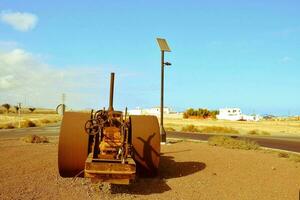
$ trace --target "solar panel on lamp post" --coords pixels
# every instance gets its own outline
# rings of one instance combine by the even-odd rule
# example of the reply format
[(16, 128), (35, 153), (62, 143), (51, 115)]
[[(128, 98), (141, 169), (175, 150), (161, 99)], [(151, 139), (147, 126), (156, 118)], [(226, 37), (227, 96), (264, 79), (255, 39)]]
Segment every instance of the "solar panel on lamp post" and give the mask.
[(171, 66), (171, 63), (169, 62), (165, 62), (164, 59), (164, 52), (171, 52), (171, 51), (168, 45), (166, 40), (161, 38), (157, 38), (157, 41), (159, 45), (161, 52), (161, 97), (160, 114), (160, 126), (161, 142), (164, 143), (166, 142), (166, 133), (163, 126), (163, 122), (164, 104), (164, 66)]

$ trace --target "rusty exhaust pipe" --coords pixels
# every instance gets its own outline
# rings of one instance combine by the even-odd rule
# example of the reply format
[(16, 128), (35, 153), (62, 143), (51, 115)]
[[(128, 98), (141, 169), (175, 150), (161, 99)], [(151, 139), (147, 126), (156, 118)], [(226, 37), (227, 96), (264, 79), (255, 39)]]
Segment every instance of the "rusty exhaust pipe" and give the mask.
[(111, 73), (110, 84), (110, 91), (109, 106), (108, 111), (112, 111), (114, 110), (113, 107), (113, 103), (114, 89), (114, 79), (115, 73)]

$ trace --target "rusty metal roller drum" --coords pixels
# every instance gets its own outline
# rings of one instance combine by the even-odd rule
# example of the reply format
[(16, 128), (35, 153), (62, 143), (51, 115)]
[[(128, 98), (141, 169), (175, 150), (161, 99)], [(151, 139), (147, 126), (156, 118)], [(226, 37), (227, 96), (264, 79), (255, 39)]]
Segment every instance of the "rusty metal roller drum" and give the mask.
[(132, 144), (134, 149), (133, 154), (133, 158), (137, 164), (137, 169), (140, 175), (148, 176), (152, 176), (156, 175), (158, 170), (160, 158), (160, 131), (158, 122), (157, 117), (153, 116), (146, 116), (130, 115), (131, 131), (131, 136)]
[(62, 177), (73, 177), (85, 169), (85, 162), (88, 155), (88, 135), (85, 133), (84, 126), (86, 122), (90, 117), (90, 113), (72, 112), (65, 112), (63, 118), (59, 137), (58, 156), (58, 164), (59, 172)]

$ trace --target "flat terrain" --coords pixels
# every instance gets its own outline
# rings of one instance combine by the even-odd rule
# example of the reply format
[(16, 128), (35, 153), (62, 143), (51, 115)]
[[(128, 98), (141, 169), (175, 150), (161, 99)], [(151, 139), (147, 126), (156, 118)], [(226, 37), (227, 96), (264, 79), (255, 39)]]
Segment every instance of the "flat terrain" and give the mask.
[[(281, 118), (274, 118), (273, 120), (249, 121), (230, 121), (226, 120), (200, 119), (183, 119), (182, 115), (176, 114), (169, 114), (165, 116), (164, 123), (165, 127), (168, 130), (172, 129), (174, 131), (182, 131), (182, 128), (190, 125), (194, 125), (198, 129), (204, 133), (208, 134), (213, 133), (225, 133), (221, 132), (223, 128), (236, 131), (235, 135), (236, 134), (243, 135), (254, 135), (271, 136), (300, 137), (300, 122), (299, 117)], [(21, 120), (21, 127), (29, 127), (27, 122), (31, 121), (37, 126), (43, 126), (54, 123), (57, 123), (61, 121), (61, 116), (54, 114), (54, 110), (37, 110), (32, 113), (23, 113)], [(7, 128), (7, 125), (11, 125), (16, 128), (19, 123), (19, 116), (15, 113), (10, 113), (8, 114), (0, 114), (0, 128), (4, 129)], [(213, 129), (206, 129), (210, 127), (213, 127)]]
[(160, 171), (160, 175), (152, 179), (139, 179), (134, 183), (128, 186), (112, 186), (108, 184), (93, 184), (88, 180), (81, 178), (70, 178), (66, 179), (59, 177), (57, 166), (57, 136), (52, 136), (50, 144), (27, 144), (18, 139), (8, 138), (0, 139), (0, 199), (114, 199), (273, 199), (298, 199), (300, 184), (300, 163), (293, 162), (283, 158), (279, 158), (276, 154), (257, 151), (234, 150), (211, 146), (204, 143), (180, 142), (162, 146), (162, 153)]
[[(273, 136), (245, 135), (223, 134), (225, 135), (229, 135), (233, 137), (240, 138), (245, 138), (256, 141), (258, 143), (262, 146), (265, 147), (273, 148), (291, 151), (300, 152), (300, 137), (296, 136)], [(58, 136), (60, 128), (59, 122), (58, 124), (54, 124), (46, 126), (38, 127), (27, 128), (13, 129), (4, 129), (0, 130), (0, 140), (6, 139), (11, 140), (12, 138), (17, 139), (25, 136), (28, 134), (33, 134), (41, 136)], [(210, 137), (216, 135), (221, 135), (219, 134), (211, 134), (195, 133), (173, 132), (168, 131), (166, 136), (169, 138), (185, 139), (200, 140), (206, 140)]]
[(170, 115), (167, 115), (165, 120), (164, 118), (164, 123), (165, 127), (171, 127), (177, 131), (181, 131), (182, 127), (189, 125), (194, 125), (200, 130), (207, 127), (222, 127), (231, 128), (238, 131), (239, 134), (243, 135), (247, 135), (251, 132), (256, 131), (258, 135), (263, 135), (268, 136), (266, 135), (279, 136), (289, 136), (296, 137), (294, 136), (300, 137), (300, 120), (294, 119), (295, 120), (285, 119), (280, 119), (256, 121), (239, 121), (219, 120), (207, 119), (203, 120), (199, 119), (183, 119), (182, 117), (178, 117)]

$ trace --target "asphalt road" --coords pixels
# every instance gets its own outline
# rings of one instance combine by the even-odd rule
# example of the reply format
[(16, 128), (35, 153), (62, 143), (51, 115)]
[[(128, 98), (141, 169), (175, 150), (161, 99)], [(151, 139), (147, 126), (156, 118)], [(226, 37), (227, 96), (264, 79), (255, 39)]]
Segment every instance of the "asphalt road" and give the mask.
[[(231, 135), (231, 137), (240, 139), (242, 138), (251, 140), (255, 141), (260, 145), (264, 147), (291, 151), (298, 152), (300, 153), (300, 137), (282, 137), (262, 136), (245, 136)], [(202, 140), (208, 140), (208, 138), (216, 134), (205, 134), (193, 133), (173, 132), (167, 132), (167, 138), (179, 138), (183, 139)]]
[[(260, 136), (242, 136), (232, 135), (232, 137), (237, 138), (244, 138), (256, 141), (260, 146), (267, 147), (277, 149), (292, 151), (300, 153), (300, 137), (282, 137)], [(42, 127), (26, 128), (18, 129), (0, 130), (0, 140), (8, 140), (23, 137), (27, 135), (32, 134), (48, 136), (59, 136), (60, 125), (54, 125), (52, 126)], [(205, 141), (211, 136), (215, 134), (204, 134), (194, 133), (172, 132), (167, 132), (167, 138), (189, 139), (196, 140), (203, 140)]]

